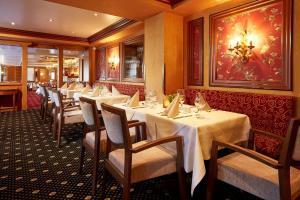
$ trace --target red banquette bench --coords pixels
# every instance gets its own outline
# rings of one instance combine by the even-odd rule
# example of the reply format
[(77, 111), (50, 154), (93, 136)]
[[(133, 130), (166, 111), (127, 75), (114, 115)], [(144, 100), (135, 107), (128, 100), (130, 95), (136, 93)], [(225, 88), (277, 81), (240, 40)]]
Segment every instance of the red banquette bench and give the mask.
[[(187, 103), (193, 105), (194, 99), (197, 92), (204, 94), (207, 101), (212, 108), (246, 114), (250, 118), (251, 124), (253, 128), (269, 132), (283, 136), (286, 134), (290, 119), (295, 115), (296, 105), (296, 101), (295, 97), (289, 96), (272, 95), (238, 92), (232, 92), (211, 90), (207, 90), (185, 89)], [(257, 136), (255, 139), (255, 144), (257, 151), (274, 158), (278, 157), (280, 145), (279, 141), (273, 139), (265, 136)]]

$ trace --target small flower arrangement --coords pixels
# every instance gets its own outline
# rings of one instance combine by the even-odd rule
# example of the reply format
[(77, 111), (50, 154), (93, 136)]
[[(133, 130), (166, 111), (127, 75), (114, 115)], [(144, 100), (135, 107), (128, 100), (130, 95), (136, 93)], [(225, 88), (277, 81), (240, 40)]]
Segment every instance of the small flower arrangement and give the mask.
[(172, 94), (166, 95), (170, 103), (173, 101), (176, 96), (176, 93)]

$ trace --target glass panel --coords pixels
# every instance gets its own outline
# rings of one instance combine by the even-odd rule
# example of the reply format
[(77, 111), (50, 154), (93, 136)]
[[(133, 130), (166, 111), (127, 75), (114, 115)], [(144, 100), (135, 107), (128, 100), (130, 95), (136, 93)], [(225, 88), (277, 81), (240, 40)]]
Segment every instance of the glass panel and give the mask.
[(72, 81), (79, 82), (81, 79), (82, 81), (82, 70), (79, 69), (82, 67), (82, 62), (84, 54), (84, 52), (83, 51), (65, 50), (63, 52), (64, 56), (63, 61), (63, 82), (74, 82)]
[(22, 62), (22, 48), (17, 46), (5, 45), (0, 45), (0, 82), (21, 82), (22, 72), (22, 66), (21, 68)]
[(28, 48), (28, 60), (27, 77), (28, 87), (34, 89), (32, 90), (36, 89), (37, 83), (38, 83), (53, 87), (56, 87), (57, 78), (58, 60), (58, 50), (56, 49), (34, 48)]
[(139, 40), (132, 41), (129, 43), (125, 42), (123, 45), (124, 64), (123, 67), (123, 80), (127, 81), (142, 82), (143, 82), (144, 78), (144, 62), (143, 64), (144, 56), (144, 44), (143, 39), (137, 39)]

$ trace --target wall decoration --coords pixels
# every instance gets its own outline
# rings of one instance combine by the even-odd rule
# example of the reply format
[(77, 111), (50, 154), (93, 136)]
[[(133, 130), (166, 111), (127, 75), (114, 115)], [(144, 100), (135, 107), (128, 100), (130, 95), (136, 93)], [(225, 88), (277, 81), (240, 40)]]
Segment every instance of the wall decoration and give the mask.
[(117, 46), (113, 46), (109, 47), (106, 48), (106, 80), (117, 81), (121, 80), (120, 79), (120, 60), (119, 43)]
[(95, 54), (96, 58), (96, 80), (105, 80), (106, 78), (106, 48), (104, 47), (101, 48), (97, 49), (96, 50)]
[(203, 53), (204, 51), (203, 46), (203, 42), (204, 18), (202, 17), (197, 19), (193, 20), (188, 23), (188, 85), (199, 85), (197, 86), (203, 85)]
[(210, 82), (210, 86), (242, 87), (251, 88), (269, 89), (291, 90), (291, 46), (292, 24), (291, 18), (292, 14), (292, 0), (263, 0), (252, 2), (241, 6), (214, 14), (210, 16), (210, 43), (211, 49)]

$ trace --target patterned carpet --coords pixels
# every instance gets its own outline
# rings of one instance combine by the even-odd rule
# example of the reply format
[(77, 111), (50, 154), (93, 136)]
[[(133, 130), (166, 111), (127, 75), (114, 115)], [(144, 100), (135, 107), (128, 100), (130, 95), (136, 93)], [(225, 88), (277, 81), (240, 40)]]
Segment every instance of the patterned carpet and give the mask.
[[(0, 113), (0, 200), (18, 199), (99, 199), (101, 190), (97, 189), (97, 194), (94, 198), (91, 196), (92, 170), (92, 162), (90, 154), (85, 157), (85, 164), (82, 176), (78, 174), (80, 147), (81, 126), (69, 126), (64, 129), (65, 136), (61, 148), (56, 148), (56, 143), (48, 129), (48, 125), (42, 123), (38, 110), (28, 110), (28, 111)], [(131, 194), (132, 199), (178, 199), (177, 179), (175, 174), (139, 183), (134, 185)], [(234, 188), (222, 183), (218, 183), (217, 199), (255, 199), (252, 195), (245, 194)], [(106, 186), (106, 199), (122, 199), (122, 188), (111, 176), (109, 181)], [(205, 198), (205, 180), (202, 184), (198, 186), (193, 199)], [(99, 187), (103, 187), (103, 183), (100, 178)], [(103, 172), (102, 166), (100, 169), (100, 176)], [(104, 160), (100, 159), (100, 163)]]

